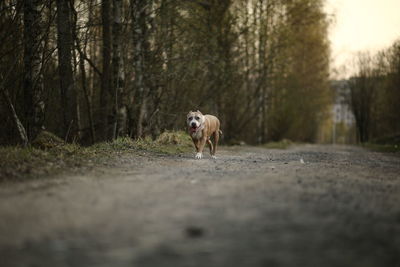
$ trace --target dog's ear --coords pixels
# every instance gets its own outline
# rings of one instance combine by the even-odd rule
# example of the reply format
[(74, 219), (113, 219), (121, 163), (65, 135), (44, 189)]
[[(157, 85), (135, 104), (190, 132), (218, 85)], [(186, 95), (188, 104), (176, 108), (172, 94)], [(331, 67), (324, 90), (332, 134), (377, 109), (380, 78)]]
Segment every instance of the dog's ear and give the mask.
[(203, 114), (198, 110), (196, 111), (201, 114)]

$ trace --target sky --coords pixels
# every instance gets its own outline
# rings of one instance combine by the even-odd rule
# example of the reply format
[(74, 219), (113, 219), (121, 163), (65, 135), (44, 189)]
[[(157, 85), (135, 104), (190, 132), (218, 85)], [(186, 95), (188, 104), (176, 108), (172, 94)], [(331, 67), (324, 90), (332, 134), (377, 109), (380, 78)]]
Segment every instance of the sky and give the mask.
[(352, 70), (351, 65), (352, 57), (359, 51), (367, 51), (376, 52), (390, 46), (396, 39), (400, 39), (400, 0), (326, 0), (326, 9), (329, 14), (334, 14), (333, 23), (330, 28), (329, 37), (331, 42), (332, 58), (332, 68), (339, 69), (344, 65), (348, 69), (346, 74), (342, 73), (338, 76), (346, 76), (351, 75)]

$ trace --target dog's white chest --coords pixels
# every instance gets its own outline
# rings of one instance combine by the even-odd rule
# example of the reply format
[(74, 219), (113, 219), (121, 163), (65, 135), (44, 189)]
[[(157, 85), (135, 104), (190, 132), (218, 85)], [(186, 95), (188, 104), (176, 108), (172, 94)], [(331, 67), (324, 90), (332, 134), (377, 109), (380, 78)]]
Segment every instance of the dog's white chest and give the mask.
[(198, 130), (198, 131), (191, 133), (191, 137), (194, 139), (198, 139), (197, 140), (202, 138), (202, 130)]

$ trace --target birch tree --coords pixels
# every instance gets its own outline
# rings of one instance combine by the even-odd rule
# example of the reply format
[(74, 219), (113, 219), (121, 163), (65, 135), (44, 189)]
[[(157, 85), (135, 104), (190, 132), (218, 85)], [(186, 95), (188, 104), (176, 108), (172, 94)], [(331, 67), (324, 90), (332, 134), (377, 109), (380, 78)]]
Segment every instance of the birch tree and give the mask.
[(136, 98), (135, 105), (137, 106), (136, 119), (135, 136), (142, 137), (144, 133), (144, 122), (147, 111), (147, 96), (149, 89), (146, 80), (145, 68), (146, 64), (146, 55), (148, 47), (147, 40), (147, 22), (148, 10), (152, 1), (131, 0), (131, 11), (133, 19), (133, 33), (134, 53), (133, 57), (134, 61), (134, 71)]
[(125, 91), (125, 76), (122, 51), (122, 24), (123, 0), (113, 0), (113, 20), (112, 31), (113, 55), (112, 59), (113, 75), (114, 105), (114, 115), (115, 113), (113, 132), (113, 138), (116, 138), (118, 136), (123, 136), (126, 134), (127, 118), (127, 111)]

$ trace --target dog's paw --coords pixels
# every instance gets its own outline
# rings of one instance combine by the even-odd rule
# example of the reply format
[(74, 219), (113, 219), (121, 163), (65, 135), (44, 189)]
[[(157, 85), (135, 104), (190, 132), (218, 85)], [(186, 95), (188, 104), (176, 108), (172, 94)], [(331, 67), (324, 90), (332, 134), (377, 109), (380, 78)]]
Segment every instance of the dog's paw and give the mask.
[(202, 157), (202, 153), (200, 152), (198, 153), (196, 153), (195, 158), (197, 159), (201, 159)]
[(216, 159), (218, 158), (214, 155), (210, 156), (213, 158), (211, 159)]

